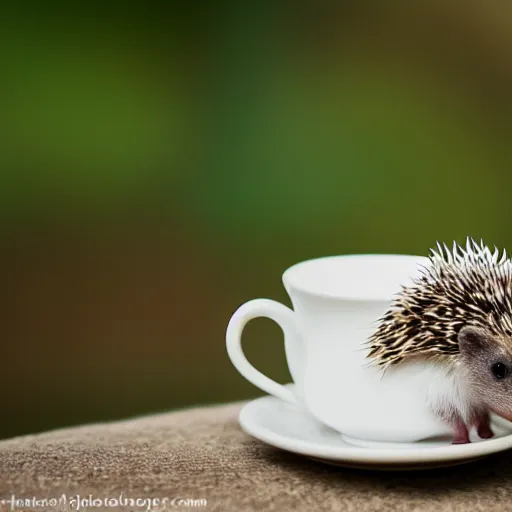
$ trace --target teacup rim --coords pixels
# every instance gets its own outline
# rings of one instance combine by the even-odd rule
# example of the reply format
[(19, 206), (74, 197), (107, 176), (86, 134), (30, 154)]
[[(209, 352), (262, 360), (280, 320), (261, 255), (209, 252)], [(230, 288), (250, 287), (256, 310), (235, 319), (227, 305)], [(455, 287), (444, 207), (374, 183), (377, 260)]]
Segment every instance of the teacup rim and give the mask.
[(338, 259), (363, 258), (373, 259), (377, 258), (402, 259), (410, 261), (415, 259), (420, 267), (422, 263), (427, 264), (429, 261), (429, 257), (423, 255), (400, 253), (348, 253), (346, 254), (339, 254), (315, 257), (295, 263), (287, 268), (282, 275), (282, 281), (287, 291), (293, 290), (311, 297), (343, 301), (374, 303), (378, 303), (389, 302), (392, 297), (385, 295), (373, 297), (364, 296), (364, 294), (360, 295), (344, 293), (331, 293), (324, 291), (313, 290), (307, 287), (298, 284), (292, 281), (291, 275), (300, 267), (314, 263), (319, 263), (323, 261)]

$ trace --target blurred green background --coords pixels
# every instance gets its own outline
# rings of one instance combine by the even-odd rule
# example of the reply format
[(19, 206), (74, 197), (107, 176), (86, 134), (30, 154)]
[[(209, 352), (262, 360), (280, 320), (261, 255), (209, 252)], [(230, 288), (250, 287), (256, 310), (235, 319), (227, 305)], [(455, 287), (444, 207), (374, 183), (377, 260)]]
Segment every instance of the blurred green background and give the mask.
[[(269, 3), (222, 2), (210, 7), (124, 4), (110, 12), (104, 6), (24, 4), (24, 12), (12, 8), (1, 17), (2, 95), (0, 158), (1, 280), (2, 284), (0, 382), (2, 400), (0, 438), (83, 422), (107, 420), (192, 405), (248, 398), (262, 394), (237, 374), (225, 354), (224, 335), (229, 317), (244, 300), (265, 296), (289, 303), (279, 279), (284, 269), (297, 261), (329, 254), (379, 252), (426, 254), (437, 240), (462, 242), (468, 234), (498, 247), (512, 248), (510, 224), (512, 84), (512, 3), (432, 1), (409, 3)], [(279, 328), (266, 319), (250, 323), (243, 336), (246, 353), (262, 371), (282, 381), (288, 380)]]

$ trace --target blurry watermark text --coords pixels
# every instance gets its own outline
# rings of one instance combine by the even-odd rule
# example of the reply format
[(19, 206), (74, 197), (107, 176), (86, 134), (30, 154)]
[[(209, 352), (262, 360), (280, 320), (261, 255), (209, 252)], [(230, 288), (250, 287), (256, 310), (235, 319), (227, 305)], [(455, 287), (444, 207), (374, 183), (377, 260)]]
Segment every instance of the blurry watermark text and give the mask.
[(203, 498), (177, 497), (172, 498), (166, 497), (127, 497), (122, 492), (119, 496), (113, 497), (96, 497), (91, 495), (83, 496), (79, 495), (69, 496), (63, 494), (57, 497), (42, 498), (38, 497), (21, 497), (14, 495), (0, 499), (0, 510), (23, 510), (28, 508), (35, 509), (40, 508), (44, 510), (50, 510), (53, 508), (61, 508), (66, 507), (72, 510), (85, 510), (97, 508), (104, 508), (121, 509), (126, 507), (132, 510), (139, 510), (152, 511), (194, 508), (203, 508), (207, 506), (207, 499)]

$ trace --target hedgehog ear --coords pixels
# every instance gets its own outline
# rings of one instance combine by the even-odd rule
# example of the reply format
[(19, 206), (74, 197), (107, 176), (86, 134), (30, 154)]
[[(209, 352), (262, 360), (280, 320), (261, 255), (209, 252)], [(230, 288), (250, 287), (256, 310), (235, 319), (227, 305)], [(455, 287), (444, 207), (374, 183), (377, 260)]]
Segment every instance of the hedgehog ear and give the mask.
[(461, 352), (466, 355), (474, 355), (483, 351), (489, 348), (489, 337), (487, 333), (481, 329), (471, 326), (466, 326), (459, 331), (458, 338), (459, 347)]

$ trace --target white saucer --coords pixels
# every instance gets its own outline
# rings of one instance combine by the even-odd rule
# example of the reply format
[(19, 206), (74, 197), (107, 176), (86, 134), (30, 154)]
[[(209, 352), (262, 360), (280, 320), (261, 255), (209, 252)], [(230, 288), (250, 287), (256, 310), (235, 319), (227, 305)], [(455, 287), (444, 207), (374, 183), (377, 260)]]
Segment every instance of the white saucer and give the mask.
[(391, 448), (387, 446), (383, 448), (356, 446), (347, 442), (342, 438), (341, 434), (319, 423), (307, 412), (271, 396), (266, 396), (252, 401), (242, 408), (239, 418), (240, 424), (244, 431), (267, 444), (326, 463), (347, 467), (386, 470), (401, 470), (424, 469), (456, 465), (473, 461), (491, 454), (503, 451), (512, 447), (512, 423), (494, 416), (491, 424), (496, 437), (488, 440), (482, 440), (472, 434), (471, 443), (460, 445), (452, 445), (450, 439), (436, 439), (416, 443), (398, 444)]

